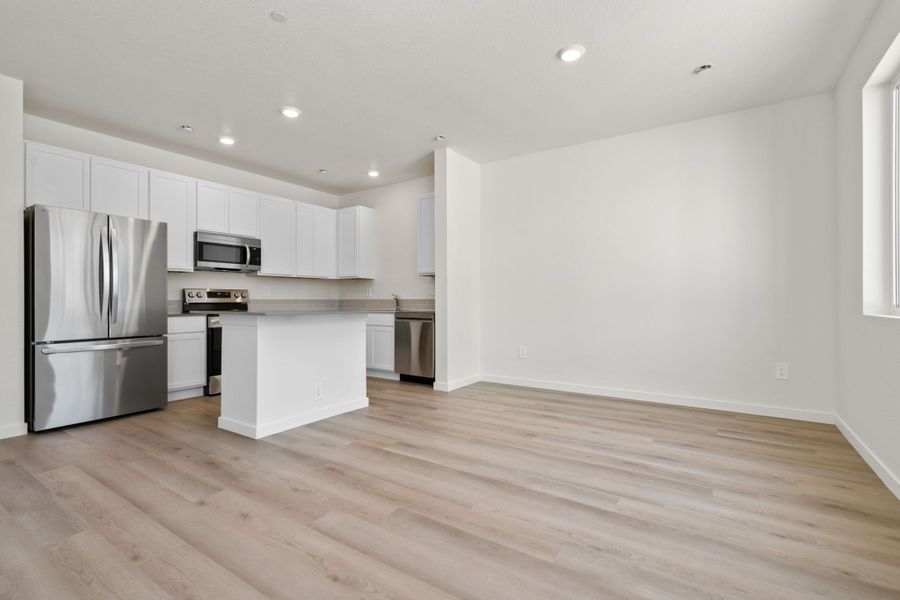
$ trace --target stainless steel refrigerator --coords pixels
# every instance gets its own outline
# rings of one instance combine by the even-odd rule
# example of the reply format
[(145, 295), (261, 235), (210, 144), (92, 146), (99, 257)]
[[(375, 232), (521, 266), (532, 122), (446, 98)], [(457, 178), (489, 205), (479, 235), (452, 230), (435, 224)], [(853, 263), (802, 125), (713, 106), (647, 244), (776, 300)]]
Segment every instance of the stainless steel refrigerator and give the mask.
[(25, 210), (26, 266), (26, 411), (29, 430), (37, 431), (162, 407), (167, 402), (166, 287), (166, 227), (165, 223), (37, 205)]

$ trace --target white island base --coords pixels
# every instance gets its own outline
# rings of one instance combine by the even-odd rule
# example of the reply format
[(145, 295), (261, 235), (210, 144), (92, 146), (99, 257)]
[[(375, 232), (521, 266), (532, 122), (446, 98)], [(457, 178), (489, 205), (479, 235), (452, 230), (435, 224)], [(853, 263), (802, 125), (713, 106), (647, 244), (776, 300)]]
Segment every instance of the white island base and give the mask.
[(222, 314), (222, 384), (220, 428), (256, 439), (368, 406), (366, 391), (366, 313), (296, 313)]

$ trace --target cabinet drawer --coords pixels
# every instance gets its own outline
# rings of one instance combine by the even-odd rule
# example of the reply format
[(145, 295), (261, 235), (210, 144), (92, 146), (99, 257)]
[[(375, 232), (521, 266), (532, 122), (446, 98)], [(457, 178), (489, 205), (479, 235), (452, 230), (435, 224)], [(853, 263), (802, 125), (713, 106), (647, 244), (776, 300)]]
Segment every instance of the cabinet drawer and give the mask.
[(373, 325), (390, 327), (394, 326), (394, 313), (369, 313), (366, 321), (367, 325)]
[(196, 332), (205, 332), (206, 328), (206, 317), (193, 315), (191, 316), (168, 317), (168, 334), (174, 334)]

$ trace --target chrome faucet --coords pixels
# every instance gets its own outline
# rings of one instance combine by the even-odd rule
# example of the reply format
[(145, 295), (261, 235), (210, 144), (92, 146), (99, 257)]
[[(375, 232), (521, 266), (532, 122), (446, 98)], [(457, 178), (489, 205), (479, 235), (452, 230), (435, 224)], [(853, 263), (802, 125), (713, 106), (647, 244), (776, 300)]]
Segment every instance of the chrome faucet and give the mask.
[(396, 294), (392, 294), (392, 296), (395, 302), (395, 312), (398, 312), (400, 309), (400, 300), (398, 295)]

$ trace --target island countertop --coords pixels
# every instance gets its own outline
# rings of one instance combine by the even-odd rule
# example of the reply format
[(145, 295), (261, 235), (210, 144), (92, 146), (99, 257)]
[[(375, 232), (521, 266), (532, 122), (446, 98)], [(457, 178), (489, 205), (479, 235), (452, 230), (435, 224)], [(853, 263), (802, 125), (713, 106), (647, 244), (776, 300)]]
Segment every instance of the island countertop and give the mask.
[(217, 314), (224, 318), (225, 317), (260, 316), (296, 316), (319, 315), (352, 314), (392, 314), (400, 316), (426, 313), (434, 315), (434, 311), (408, 310), (395, 311), (393, 310), (368, 310), (346, 309), (312, 309), (302, 310), (271, 310), (238, 312), (208, 311), (198, 311), (190, 314)]

